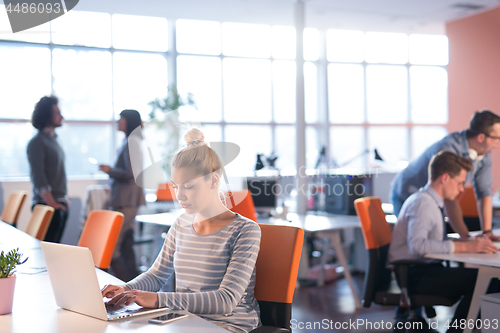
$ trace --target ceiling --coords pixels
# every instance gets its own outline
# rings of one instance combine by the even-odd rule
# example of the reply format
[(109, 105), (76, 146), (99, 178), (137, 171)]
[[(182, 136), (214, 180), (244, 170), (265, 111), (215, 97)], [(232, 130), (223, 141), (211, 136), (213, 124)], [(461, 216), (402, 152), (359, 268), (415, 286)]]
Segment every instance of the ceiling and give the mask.
[[(411, 33), (424, 33), (445, 34), (444, 23), (448, 21), (464, 17), (488, 10), (500, 5), (500, 0), (304, 0), (305, 10), (306, 26), (324, 29), (332, 28), (379, 31), (393, 31)], [(294, 11), (296, 0), (135, 0), (81, 0), (76, 8), (80, 10), (89, 10), (131, 14), (154, 15), (162, 16), (172, 19), (182, 18), (237, 22), (260, 23), (274, 25), (294, 25)]]
[[(445, 33), (444, 22), (476, 14), (493, 8), (500, 5), (500, 0), (303, 0), (305, 5), (305, 14), (306, 26), (324, 29), (332, 28), (374, 31), (441, 34)], [(212, 20), (224, 22), (236, 22), (259, 23), (273, 25), (294, 25), (294, 11), (296, 0), (134, 0), (80, 0), (75, 9), (79, 10), (154, 16), (162, 16), (168, 19), (195, 19)]]

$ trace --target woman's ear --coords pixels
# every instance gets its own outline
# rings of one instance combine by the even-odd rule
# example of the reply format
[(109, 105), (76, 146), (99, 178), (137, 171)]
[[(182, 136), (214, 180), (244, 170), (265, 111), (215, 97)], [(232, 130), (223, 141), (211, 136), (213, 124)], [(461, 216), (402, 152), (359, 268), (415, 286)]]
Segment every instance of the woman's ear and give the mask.
[(219, 178), (220, 179), (218, 174), (214, 172), (213, 174), (212, 172), (211, 179), (211, 188), (217, 188), (219, 182)]

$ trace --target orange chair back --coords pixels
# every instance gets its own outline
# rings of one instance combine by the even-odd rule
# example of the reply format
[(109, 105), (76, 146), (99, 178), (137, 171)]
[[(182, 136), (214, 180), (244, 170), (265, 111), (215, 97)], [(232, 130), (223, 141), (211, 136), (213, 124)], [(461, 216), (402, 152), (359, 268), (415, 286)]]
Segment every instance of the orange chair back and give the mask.
[(25, 200), (27, 195), (27, 191), (13, 191), (10, 195), (6, 204), (5, 205), (0, 218), (2, 221), (11, 224), (16, 224), (23, 204)]
[(175, 199), (175, 193), (171, 183), (160, 183), (158, 187), (156, 194), (157, 198), (157, 201), (174, 201)]
[(239, 214), (256, 222), (257, 222), (257, 218), (254, 203), (250, 191), (246, 190), (242, 191), (226, 192), (225, 195), (225, 199), (227, 208), (234, 212)]
[(78, 246), (90, 248), (95, 265), (96, 266), (102, 269), (108, 269), (110, 264), (113, 252), (123, 223), (123, 214), (119, 212), (104, 210), (95, 210), (90, 212), (80, 238)]
[(461, 206), (462, 212), (464, 217), (479, 217), (479, 215), (477, 207), (477, 203), (473, 187), (465, 187), (464, 192), (458, 197), (460, 208)]
[(391, 228), (385, 218), (385, 214), (382, 209), (380, 197), (365, 197), (354, 200), (354, 204), (357, 215), (361, 223), (362, 231), (365, 242), (366, 249), (376, 249), (381, 247), (390, 243), (392, 234)]
[(286, 303), (292, 303), (301, 254), (304, 236), (304, 231), (300, 228), (283, 225), (278, 225), (260, 224), (261, 232), (261, 237), (260, 250), (256, 264), (256, 273), (255, 298), (259, 301)]
[(27, 228), (25, 232), (30, 235), (40, 240), (44, 240), (48, 229), (50, 225), (54, 212), (54, 208), (50, 206), (39, 204), (34, 206), (32, 214)]

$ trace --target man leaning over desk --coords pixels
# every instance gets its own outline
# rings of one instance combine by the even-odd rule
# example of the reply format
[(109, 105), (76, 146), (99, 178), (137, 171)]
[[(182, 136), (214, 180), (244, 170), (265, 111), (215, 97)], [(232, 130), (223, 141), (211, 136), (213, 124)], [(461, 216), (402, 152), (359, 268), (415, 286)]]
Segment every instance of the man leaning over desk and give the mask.
[[(492, 165), (491, 150), (500, 147), (500, 117), (486, 109), (480, 112), (475, 112), (471, 119), (469, 128), (461, 132), (452, 133), (441, 140), (432, 145), (406, 168), (397, 175), (391, 185), (391, 200), (394, 207), (394, 214), (398, 215), (404, 201), (413, 193), (426, 184), (428, 176), (427, 167), (432, 156), (442, 150), (449, 150), (472, 161), (472, 170), (467, 172), (466, 182), (472, 179), (475, 193), (478, 203), (478, 209), (483, 232), (495, 241), (500, 240), (491, 234), (492, 224)], [(458, 200), (454, 199), (450, 200), (445, 199), (444, 203), (451, 226), (461, 237), (468, 238), (468, 229), (464, 222)]]
[[(498, 250), (490, 239), (486, 237), (471, 238), (466, 240), (451, 240), (447, 238), (443, 210), (445, 200), (453, 200), (459, 193), (463, 191), (467, 173), (474, 167), (469, 159), (457, 155), (449, 151), (442, 151), (432, 157), (429, 167), (430, 177), (427, 184), (417, 192), (411, 195), (404, 203), (400, 212), (392, 237), (388, 257), (389, 263), (400, 260), (413, 260), (423, 263), (410, 266), (408, 274), (409, 279), (408, 283), (409, 289), (413, 293), (437, 295), (461, 299), (450, 325), (466, 318), (472, 298), (477, 276), (477, 269), (458, 267), (444, 267), (440, 261), (423, 257), (427, 254), (438, 253), (467, 252), (472, 253), (492, 253)], [(447, 332), (461, 332), (462, 330), (451, 327)]]

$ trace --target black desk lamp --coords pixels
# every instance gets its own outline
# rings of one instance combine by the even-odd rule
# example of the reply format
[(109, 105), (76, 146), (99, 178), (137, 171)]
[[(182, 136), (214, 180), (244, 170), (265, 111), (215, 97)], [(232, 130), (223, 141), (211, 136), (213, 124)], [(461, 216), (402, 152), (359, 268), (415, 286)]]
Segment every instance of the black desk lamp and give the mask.
[(263, 154), (257, 154), (257, 161), (255, 167), (255, 171), (256, 171), (260, 170), (264, 168), (264, 164), (262, 160)]
[[(343, 167), (349, 164), (353, 161), (360, 157), (361, 157), (371, 152), (371, 150), (367, 149), (365, 151), (355, 156), (347, 161), (343, 163), (339, 166), (337, 167)], [(376, 148), (372, 151), (374, 151), (374, 158), (375, 160), (384, 161), (383, 159), (378, 152)]]

